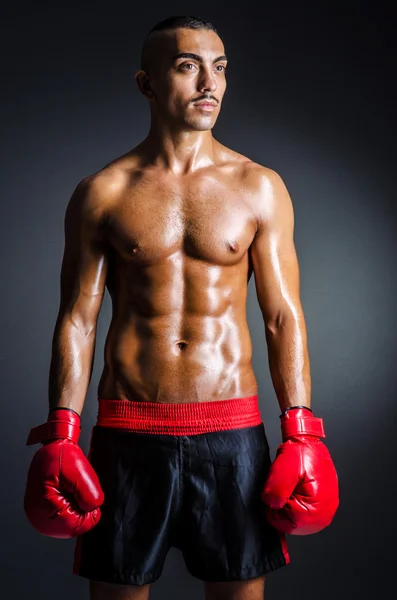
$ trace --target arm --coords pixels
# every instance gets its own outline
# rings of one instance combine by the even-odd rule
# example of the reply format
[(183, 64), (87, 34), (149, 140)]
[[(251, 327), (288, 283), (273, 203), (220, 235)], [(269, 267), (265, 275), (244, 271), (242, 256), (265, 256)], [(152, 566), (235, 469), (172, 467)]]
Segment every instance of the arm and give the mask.
[(306, 326), (300, 299), (299, 267), (293, 238), (294, 224), (293, 206), (288, 192), (280, 176), (269, 169), (261, 188), (257, 234), (251, 246), (251, 254), (258, 300), (264, 321), (270, 372), (280, 408), (283, 413), (286, 407), (300, 405), (310, 407), (311, 388), (310, 367), (308, 352)]
[(327, 447), (320, 439), (325, 437), (322, 420), (313, 416), (310, 407), (311, 382), (306, 329), (300, 298), (299, 267), (293, 240), (294, 217), (291, 199), (282, 180), (274, 171), (270, 171), (262, 188), (258, 232), (252, 246), (252, 256), (258, 300), (264, 318), (271, 376), (282, 413), (289, 407), (304, 406), (289, 411), (281, 416), (282, 442), (277, 450), (276, 457), (270, 468), (261, 497), (266, 506), (266, 513), (269, 523), (280, 531), (297, 535), (305, 535), (318, 532), (331, 523), (339, 504), (337, 474)]
[(35, 453), (29, 469), (24, 500), (25, 512), (32, 526), (42, 534), (57, 538), (68, 538), (81, 535), (93, 528), (100, 518), (104, 494), (98, 478), (89, 461), (78, 444), (81, 426), (80, 417), (91, 375), (94, 353), (97, 320), (103, 299), (107, 268), (107, 261), (103, 228), (104, 203), (108, 193), (96, 175), (81, 181), (69, 201), (65, 218), (65, 246), (61, 274), (61, 293), (60, 306), (53, 337), (49, 385), (50, 409), (47, 422), (31, 429), (27, 441), (27, 445), (42, 443), (42, 447)]
[(61, 285), (60, 306), (53, 337), (49, 381), (49, 408), (64, 407), (70, 408), (80, 414), (82, 410), (91, 377), (94, 357), (97, 321), (103, 299), (107, 269), (107, 260), (102, 223), (103, 206), (102, 208), (100, 182), (92, 177), (80, 181), (68, 204), (65, 217), (65, 243), (61, 274)]

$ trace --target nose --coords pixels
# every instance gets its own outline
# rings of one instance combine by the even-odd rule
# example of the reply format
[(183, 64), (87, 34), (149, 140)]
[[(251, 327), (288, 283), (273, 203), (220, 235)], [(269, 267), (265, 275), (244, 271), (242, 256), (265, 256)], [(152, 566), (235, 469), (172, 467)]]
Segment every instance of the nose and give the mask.
[(214, 92), (217, 87), (216, 81), (212, 70), (207, 68), (203, 68), (201, 72), (201, 76), (199, 81), (198, 90), (200, 93), (205, 92)]

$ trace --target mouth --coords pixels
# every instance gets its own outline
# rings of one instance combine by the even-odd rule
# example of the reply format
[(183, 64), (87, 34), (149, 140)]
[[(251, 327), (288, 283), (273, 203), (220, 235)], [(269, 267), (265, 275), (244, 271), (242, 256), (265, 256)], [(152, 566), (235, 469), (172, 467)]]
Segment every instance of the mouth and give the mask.
[(210, 111), (215, 109), (216, 108), (216, 104), (207, 101), (204, 101), (200, 102), (194, 103), (194, 107), (195, 106), (204, 110), (206, 110)]

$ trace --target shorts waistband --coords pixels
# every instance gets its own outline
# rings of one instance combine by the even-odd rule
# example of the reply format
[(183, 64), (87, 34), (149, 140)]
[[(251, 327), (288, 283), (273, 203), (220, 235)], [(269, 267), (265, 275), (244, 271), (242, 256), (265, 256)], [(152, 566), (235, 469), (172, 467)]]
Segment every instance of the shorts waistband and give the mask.
[(253, 396), (221, 400), (188, 403), (164, 403), (140, 401), (98, 399), (98, 411), (97, 426), (125, 429), (129, 431), (176, 435), (190, 435), (255, 426), (262, 423), (258, 402), (258, 396)]

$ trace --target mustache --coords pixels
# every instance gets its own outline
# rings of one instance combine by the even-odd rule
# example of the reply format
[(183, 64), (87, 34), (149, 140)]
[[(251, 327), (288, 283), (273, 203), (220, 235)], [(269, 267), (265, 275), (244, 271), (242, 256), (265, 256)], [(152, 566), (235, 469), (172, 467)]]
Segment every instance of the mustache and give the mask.
[(219, 101), (216, 97), (215, 97), (211, 95), (204, 95), (202, 96), (201, 96), (192, 100), (192, 102), (196, 102), (208, 100), (212, 100), (216, 102), (218, 105)]

